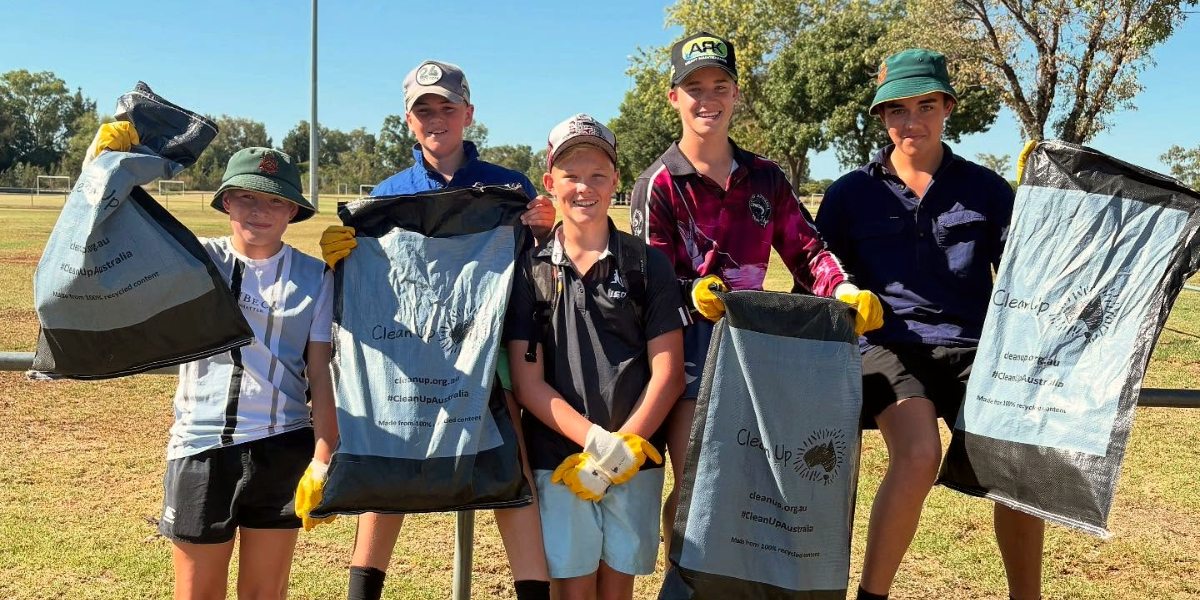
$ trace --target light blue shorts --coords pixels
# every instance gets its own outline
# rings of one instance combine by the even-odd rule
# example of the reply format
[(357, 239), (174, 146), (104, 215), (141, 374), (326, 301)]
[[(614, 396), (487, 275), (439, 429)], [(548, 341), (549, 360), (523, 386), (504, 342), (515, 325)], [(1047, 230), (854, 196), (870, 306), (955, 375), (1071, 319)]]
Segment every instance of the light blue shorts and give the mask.
[(579, 499), (565, 485), (551, 483), (552, 470), (536, 470), (534, 474), (537, 489), (545, 550), (551, 578), (560, 579), (584, 576), (596, 572), (602, 559), (613, 570), (630, 575), (650, 575), (655, 569), (659, 543), (660, 509), (665, 468), (655, 468), (641, 471), (627, 482), (611, 488), (599, 503)]

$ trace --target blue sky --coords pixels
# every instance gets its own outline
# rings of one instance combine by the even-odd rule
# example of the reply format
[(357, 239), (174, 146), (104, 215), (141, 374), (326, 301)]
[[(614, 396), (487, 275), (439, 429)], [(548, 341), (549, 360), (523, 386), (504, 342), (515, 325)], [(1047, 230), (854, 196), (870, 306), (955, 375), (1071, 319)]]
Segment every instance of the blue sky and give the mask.
[[(645, 0), (606, 0), (581, 6), (562, 2), (485, 2), (453, 0), (420, 3), (374, 0), (325, 0), (321, 3), (319, 120), (325, 125), (345, 130), (363, 127), (375, 133), (386, 115), (403, 113), (401, 82), (407, 71), (427, 57), (460, 64), (471, 82), (477, 118), (489, 128), (491, 144), (524, 143), (539, 148), (553, 124), (579, 111), (606, 121), (615, 116), (630, 79), (624, 74), (628, 57), (638, 46), (665, 45), (681, 34), (663, 27), (665, 2)], [(126, 1), (119, 4), (81, 0), (38, 2), (0, 0), (4, 5), (0, 22), (0, 72), (21, 68), (51, 71), (110, 111), (115, 99), (141, 78), (170, 100), (202, 112), (247, 117), (263, 121), (276, 144), (298, 121), (309, 117), (309, 2), (210, 0), (200, 3)], [(1113, 128), (1094, 139), (1090, 145), (1135, 164), (1163, 172), (1158, 156), (1174, 143), (1192, 148), (1200, 144), (1200, 121), (1189, 111), (1188, 90), (1200, 61), (1200, 15), (1195, 15), (1155, 55), (1158, 64), (1141, 74), (1145, 90), (1135, 101), (1139, 110), (1116, 113)], [(980, 152), (1017, 155), (1022, 143), (1012, 114), (1004, 113), (990, 132), (965, 138), (954, 150), (970, 159)], [(830, 152), (813, 158), (813, 178), (836, 178), (842, 171)]]

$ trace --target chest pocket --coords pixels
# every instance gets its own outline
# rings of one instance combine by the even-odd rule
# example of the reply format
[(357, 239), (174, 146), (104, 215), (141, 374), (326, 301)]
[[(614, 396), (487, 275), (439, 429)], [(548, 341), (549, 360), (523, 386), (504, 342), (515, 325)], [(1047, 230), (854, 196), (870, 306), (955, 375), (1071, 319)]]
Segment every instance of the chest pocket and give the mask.
[(973, 267), (975, 254), (983, 249), (981, 245), (986, 243), (985, 239), (987, 218), (984, 214), (970, 210), (965, 209), (940, 214), (935, 225), (935, 236), (939, 247), (945, 254), (949, 270), (959, 276), (967, 276)]

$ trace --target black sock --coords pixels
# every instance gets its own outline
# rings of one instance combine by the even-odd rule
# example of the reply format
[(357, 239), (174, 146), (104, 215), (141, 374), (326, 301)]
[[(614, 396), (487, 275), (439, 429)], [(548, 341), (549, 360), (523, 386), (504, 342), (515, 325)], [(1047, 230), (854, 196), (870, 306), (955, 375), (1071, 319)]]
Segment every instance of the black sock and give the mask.
[(514, 586), (517, 600), (549, 600), (550, 596), (550, 585), (548, 581), (526, 580), (514, 581)]
[(874, 594), (866, 591), (860, 587), (857, 594), (857, 600), (888, 600), (888, 594)]
[(350, 566), (349, 588), (346, 600), (380, 600), (382, 594), (386, 572), (372, 567), (366, 567)]

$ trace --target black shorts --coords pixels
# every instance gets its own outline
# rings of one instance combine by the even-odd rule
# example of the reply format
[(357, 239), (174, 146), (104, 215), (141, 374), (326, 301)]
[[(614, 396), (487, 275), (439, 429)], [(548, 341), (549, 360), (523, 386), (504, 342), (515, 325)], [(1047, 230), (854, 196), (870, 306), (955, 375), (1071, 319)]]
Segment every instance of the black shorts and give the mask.
[(294, 513), (294, 496), (297, 485), (312, 458), (315, 444), (312, 428), (305, 428), (232, 446), (210, 449), (194, 455), (168, 461), (164, 482), (164, 502), (158, 530), (162, 535), (174, 541), (198, 544), (219, 544), (232, 540), (238, 527), (262, 529), (293, 529), (301, 527), (302, 522)]
[(977, 348), (959, 348), (914, 344), (885, 346), (871, 346), (863, 356), (863, 405), (862, 420), (864, 428), (876, 428), (875, 417), (888, 407), (903, 399), (914, 397), (925, 397), (933, 403), (938, 414), (952, 430), (964, 397)]

